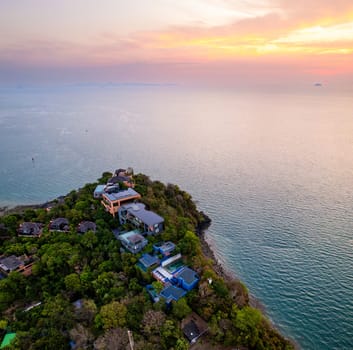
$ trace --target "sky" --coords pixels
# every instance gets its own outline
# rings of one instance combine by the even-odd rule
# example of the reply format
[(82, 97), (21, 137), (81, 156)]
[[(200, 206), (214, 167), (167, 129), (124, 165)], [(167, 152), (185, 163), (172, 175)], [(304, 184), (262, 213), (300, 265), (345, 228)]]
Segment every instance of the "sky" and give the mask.
[(0, 85), (22, 84), (106, 82), (161, 83), (223, 85), (260, 84), (275, 83), (292, 84), (321, 82), (327, 84), (353, 84), (353, 0), (137, 0), (0, 0)]

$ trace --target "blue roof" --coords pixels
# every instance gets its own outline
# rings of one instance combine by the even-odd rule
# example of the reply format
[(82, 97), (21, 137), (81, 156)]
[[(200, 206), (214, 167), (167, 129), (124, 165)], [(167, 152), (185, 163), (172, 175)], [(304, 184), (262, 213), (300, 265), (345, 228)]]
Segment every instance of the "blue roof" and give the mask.
[(104, 191), (104, 189), (106, 185), (97, 185), (97, 187), (96, 187), (94, 192), (99, 192), (103, 193)]
[(163, 218), (152, 211), (147, 210), (145, 209), (145, 205), (141, 203), (136, 203), (134, 204), (126, 205), (122, 206), (122, 209), (127, 210), (130, 214), (139, 219), (144, 223), (149, 226), (162, 223), (165, 222)]
[(133, 188), (128, 188), (128, 189), (115, 193), (105, 193), (104, 195), (111, 201), (119, 200), (127, 198), (133, 196), (139, 196), (139, 193), (132, 189)]
[(143, 254), (141, 258), (139, 260), (140, 263), (146, 267), (150, 267), (155, 264), (159, 263), (159, 259), (155, 256), (153, 256), (149, 254), (145, 253), (147, 254)]
[(182, 289), (172, 285), (170, 285), (166, 287), (161, 291), (160, 295), (167, 299), (172, 299), (176, 301), (183, 297), (186, 293), (186, 291)]
[(175, 274), (175, 278), (176, 277), (183, 280), (188, 284), (191, 284), (197, 280), (199, 280), (199, 278), (196, 272), (188, 267), (183, 267), (179, 272)]

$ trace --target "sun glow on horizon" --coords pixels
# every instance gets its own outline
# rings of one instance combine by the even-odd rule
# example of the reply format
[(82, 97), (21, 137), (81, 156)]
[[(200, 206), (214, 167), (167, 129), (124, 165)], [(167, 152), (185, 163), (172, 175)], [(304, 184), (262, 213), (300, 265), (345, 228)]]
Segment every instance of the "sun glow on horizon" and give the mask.
[[(38, 14), (33, 15), (34, 23), (29, 22), (31, 11), (26, 19), (21, 22), (22, 11), (16, 14), (14, 25), (8, 18), (2, 22), (0, 16), (0, 38), (5, 39), (0, 42), (0, 68), (8, 65), (28, 67), (58, 67), (98, 67), (105, 67), (130, 64), (148, 65), (165, 63), (174, 64), (175, 74), (178, 75), (180, 62), (203, 64), (229, 62), (256, 62), (261, 70), (264, 64), (280, 64), (287, 65), (289, 71), (294, 66), (304, 74), (312, 70), (304, 68), (307, 60), (320, 60), (324, 72), (352, 72), (352, 64), (348, 58), (353, 52), (353, 3), (349, 0), (340, 0), (339, 4), (314, 2), (305, 10), (291, 0), (257, 0), (243, 1), (209, 0), (181, 1), (174, 5), (170, 0), (155, 0), (155, 7), (148, 8), (149, 0), (143, 5), (136, 0), (131, 0), (131, 4), (125, 6), (121, 1), (103, 0), (105, 4), (110, 6), (112, 11), (105, 10), (97, 2), (98, 12), (94, 6), (87, 7), (88, 15), (87, 20), (83, 17), (76, 21), (79, 6), (63, 0), (64, 6), (55, 1), (55, 7), (62, 16), (66, 12), (69, 19), (67, 28), (60, 32), (59, 19), (46, 8), (49, 17), (43, 20), (44, 29), (48, 28), (47, 32), (39, 29)], [(13, 12), (25, 10), (7, 0), (6, 7), (13, 7)], [(48, 25), (50, 15), (55, 25)], [(81, 6), (85, 6), (84, 0), (77, 0)], [(131, 16), (132, 21), (128, 21), (126, 16)], [(28, 0), (35, 3), (41, 0)], [(139, 3), (141, 8), (133, 7)]]

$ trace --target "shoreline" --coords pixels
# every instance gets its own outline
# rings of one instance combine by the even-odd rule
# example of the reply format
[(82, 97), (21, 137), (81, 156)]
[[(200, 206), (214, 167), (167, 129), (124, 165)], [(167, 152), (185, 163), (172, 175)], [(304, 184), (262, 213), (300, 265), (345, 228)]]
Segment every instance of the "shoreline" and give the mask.
[[(211, 223), (211, 220), (203, 227), (197, 229), (197, 233), (200, 240), (202, 252), (205, 257), (213, 261), (213, 268), (216, 273), (223, 278), (226, 282), (230, 283), (234, 282), (242, 284), (244, 283), (241, 280), (235, 273), (231, 271), (217, 258), (214, 250), (212, 247), (212, 243), (207, 240), (206, 236), (207, 230)], [(274, 330), (280, 334), (286, 339), (293, 345), (295, 350), (301, 350), (301, 348), (297, 342), (293, 339), (282, 334), (282, 333), (275, 324), (268, 316), (265, 305), (253, 295), (252, 295), (245, 285), (247, 290), (249, 298), (249, 306), (258, 309), (264, 315), (270, 326)], [(206, 215), (202, 212), (201, 212), (204, 217)], [(207, 216), (205, 217), (209, 220)]]

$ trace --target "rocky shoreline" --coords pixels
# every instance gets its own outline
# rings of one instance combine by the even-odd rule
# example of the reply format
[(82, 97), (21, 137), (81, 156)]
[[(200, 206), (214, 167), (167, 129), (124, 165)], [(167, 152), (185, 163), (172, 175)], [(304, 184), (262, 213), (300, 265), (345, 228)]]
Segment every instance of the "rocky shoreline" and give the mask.
[[(198, 235), (201, 243), (201, 247), (203, 255), (207, 258), (213, 261), (213, 268), (216, 273), (220, 276), (228, 283), (232, 284), (236, 283), (237, 285), (242, 284), (241, 280), (232, 272), (227, 269), (217, 258), (210, 242), (208, 242), (206, 237), (207, 233), (207, 230), (211, 224), (211, 220), (205, 213), (201, 212), (201, 214), (204, 220), (196, 229)], [(264, 305), (257, 299), (253, 295), (248, 292), (249, 301), (249, 305), (259, 310), (267, 317), (266, 309)], [(293, 345), (295, 350), (301, 350), (300, 346), (292, 339), (285, 338)], [(273, 322), (267, 318), (270, 326), (276, 331), (280, 332)]]

